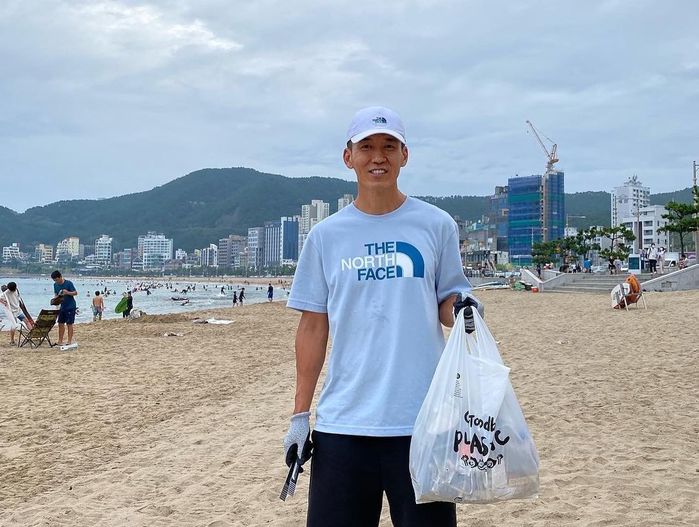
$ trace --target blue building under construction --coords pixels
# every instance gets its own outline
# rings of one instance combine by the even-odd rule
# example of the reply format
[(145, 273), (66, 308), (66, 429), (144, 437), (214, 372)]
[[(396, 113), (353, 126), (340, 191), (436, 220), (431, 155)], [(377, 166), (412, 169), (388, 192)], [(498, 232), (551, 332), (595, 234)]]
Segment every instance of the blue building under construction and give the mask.
[(530, 265), (532, 261), (532, 247), (535, 242), (555, 240), (563, 238), (565, 229), (565, 210), (564, 173), (560, 171), (551, 171), (543, 175), (537, 175), (509, 178), (508, 183), (508, 238), (509, 258), (510, 262), (516, 265)]

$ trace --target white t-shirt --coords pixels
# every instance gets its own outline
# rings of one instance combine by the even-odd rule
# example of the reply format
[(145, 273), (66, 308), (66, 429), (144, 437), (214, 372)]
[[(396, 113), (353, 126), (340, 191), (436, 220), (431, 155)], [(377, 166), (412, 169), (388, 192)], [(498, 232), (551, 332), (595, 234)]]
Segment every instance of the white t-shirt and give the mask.
[(438, 304), (454, 293), (470, 291), (471, 286), (462, 269), (457, 225), (447, 213), (417, 199), (408, 197), (398, 209), (382, 216), (367, 214), (350, 205), (316, 225), (309, 234), (301, 254), (287, 306), (298, 310), (328, 313), (332, 343), (326, 379), (316, 411), (316, 429), (322, 432), (370, 436), (391, 436), (410, 435), (444, 347), (444, 340), (438, 312)]
[(17, 315), (17, 314), (21, 313), (19, 293), (16, 291), (14, 292), (8, 289), (4, 293), (4, 297), (8, 303), (9, 307), (13, 314)]

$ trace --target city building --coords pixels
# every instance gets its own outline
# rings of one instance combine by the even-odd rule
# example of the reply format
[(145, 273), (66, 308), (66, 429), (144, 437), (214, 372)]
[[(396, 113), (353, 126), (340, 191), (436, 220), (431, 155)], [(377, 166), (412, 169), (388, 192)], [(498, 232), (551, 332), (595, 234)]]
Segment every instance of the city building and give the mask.
[(280, 251), (279, 260), (281, 265), (294, 265), (298, 259), (298, 246), (299, 228), (300, 216), (295, 216), (291, 217), (280, 217)]
[(42, 263), (49, 263), (53, 261), (53, 247), (50, 245), (41, 243), (36, 245), (35, 252), (35, 256), (36, 260)]
[(628, 218), (635, 215), (641, 209), (650, 205), (650, 188), (642, 185), (635, 174), (627, 180), (622, 186), (616, 187), (611, 191), (611, 226), (615, 227), (623, 223), (622, 218)]
[(281, 221), (267, 221), (264, 226), (265, 230), (264, 241), (264, 266), (268, 268), (271, 267), (276, 267), (280, 265), (281, 243)]
[(240, 258), (241, 253), (247, 245), (247, 238), (239, 235), (230, 234), (227, 238), (223, 238), (219, 240), (218, 251), (218, 261), (220, 267), (225, 267), (236, 268), (241, 267)]
[(80, 245), (78, 237), (69, 237), (64, 239), (57, 244), (55, 255), (56, 260), (68, 260), (80, 258)]
[(164, 263), (171, 259), (173, 255), (173, 239), (167, 238), (161, 233), (149, 232), (145, 235), (138, 236), (138, 247), (139, 259), (142, 261), (143, 271), (162, 270)]
[(337, 211), (341, 210), (345, 207), (352, 203), (354, 200), (354, 196), (351, 194), (344, 194), (342, 197), (337, 200)]
[(216, 244), (210, 244), (208, 247), (204, 248), (200, 251), (200, 262), (202, 267), (218, 267), (218, 248)]
[(308, 234), (313, 227), (318, 223), (329, 216), (329, 204), (321, 200), (311, 200), (311, 204), (302, 205), (301, 216), (299, 226), (298, 252), (300, 254)]
[(506, 186), (496, 186), (494, 194), (490, 196), (489, 209), (489, 223), (494, 231), (493, 235), (495, 239), (495, 247), (492, 249), (502, 252), (508, 252), (508, 194), (509, 188)]
[(187, 261), (187, 256), (188, 256), (186, 251), (182, 249), (177, 249), (175, 252), (175, 260)]
[(532, 263), (532, 247), (535, 242), (548, 241), (563, 238), (565, 225), (565, 210), (564, 173), (560, 171), (551, 171), (543, 175), (537, 175), (508, 178), (508, 237), (509, 259), (513, 264), (528, 265)]
[(100, 265), (107, 265), (111, 264), (112, 260), (112, 238), (107, 235), (103, 234), (95, 241), (94, 248), (94, 254), (96, 263)]
[(142, 269), (142, 263), (139, 269), (138, 265), (134, 267), (135, 260), (136, 260), (135, 256), (137, 255), (137, 249), (127, 248), (123, 250), (113, 254), (113, 263), (114, 267), (118, 269), (127, 271), (132, 270), (138, 270)]
[(13, 243), (9, 246), (2, 247), (2, 259), (3, 263), (7, 263), (16, 260), (20, 260), (20, 248), (18, 243)]
[(638, 253), (641, 249), (648, 248), (653, 243), (658, 247), (664, 247), (669, 249), (669, 243), (670, 239), (668, 233), (657, 229), (666, 225), (669, 221), (661, 216), (668, 213), (667, 209), (660, 205), (650, 205), (642, 208), (628, 216), (618, 218), (620, 224), (631, 230), (635, 234), (636, 238), (633, 243), (633, 247), (634, 253)]
[(265, 227), (254, 227), (248, 229), (247, 246), (248, 251), (247, 256), (247, 267), (256, 270), (261, 269), (264, 264), (264, 246)]

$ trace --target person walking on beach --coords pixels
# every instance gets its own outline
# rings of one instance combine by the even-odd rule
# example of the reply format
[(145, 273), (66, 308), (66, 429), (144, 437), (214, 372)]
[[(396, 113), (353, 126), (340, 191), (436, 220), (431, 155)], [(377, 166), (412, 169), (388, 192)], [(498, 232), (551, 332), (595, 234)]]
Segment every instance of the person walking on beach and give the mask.
[(653, 242), (647, 252), (648, 260), (649, 270), (651, 274), (657, 273), (657, 268), (658, 250)]
[(93, 322), (99, 319), (101, 322), (104, 309), (104, 301), (102, 296), (100, 296), (100, 291), (95, 291), (95, 295), (92, 300)]
[(659, 247), (658, 249), (657, 260), (657, 265), (659, 269), (659, 274), (664, 274), (665, 267), (664, 264), (665, 253), (666, 251), (664, 247)]
[[(58, 325), (59, 339), (57, 345), (60, 346), (65, 344), (69, 345), (73, 344), (74, 332), (74, 325), (77, 306), (75, 301), (75, 297), (78, 293), (72, 281), (64, 279), (59, 271), (55, 270), (50, 276), (54, 282), (54, 299), (60, 303), (58, 318)], [(64, 343), (64, 337), (66, 330), (67, 325), (67, 342)]]
[(269, 302), (272, 302), (273, 300), (273, 295), (274, 289), (271, 283), (269, 283), (267, 290), (267, 297)]
[(301, 253), (287, 306), (302, 312), (296, 336), (296, 392), (289, 430), (283, 442), (288, 466), (298, 456), (303, 463), (308, 457), (312, 397), (325, 359), (329, 334), (334, 342), (326, 379), (316, 410), (315, 428), (310, 436), (313, 444), (307, 523), (308, 527), (371, 527), (379, 525), (384, 491), (388, 500), (393, 524), (402, 527), (455, 527), (456, 518), (455, 504), (443, 502), (416, 505), (409, 469), (409, 449), (414, 422), (429, 387), (444, 345), (442, 325), (453, 326), (455, 312), (467, 305), (463, 300), (454, 305), (459, 295), (472, 289), (462, 270), (457, 223), (444, 211), (400, 192), (397, 179), (409, 156), (401, 117), (388, 108), (372, 107), (358, 111), (351, 122), (343, 155), (345, 165), (356, 173), (358, 194), (354, 202), (312, 228)]
[(240, 291), (238, 296), (238, 300), (242, 308), (244, 302), (245, 296), (245, 289), (243, 286)]
[(234, 291), (233, 294), (233, 298), (232, 303), (233, 307), (236, 307), (238, 302), (238, 300), (237, 291)]

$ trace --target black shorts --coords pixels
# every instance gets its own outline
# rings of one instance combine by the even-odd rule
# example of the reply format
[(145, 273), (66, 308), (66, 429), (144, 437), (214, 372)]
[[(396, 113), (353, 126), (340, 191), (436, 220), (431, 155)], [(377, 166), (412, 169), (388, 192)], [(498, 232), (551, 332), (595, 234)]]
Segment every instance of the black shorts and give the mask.
[(388, 437), (370, 437), (333, 434), (313, 431), (314, 452), (311, 462), (311, 470), (307, 527), (378, 527), (382, 506), (383, 493), (386, 493), (393, 525), (397, 527), (456, 527), (456, 512), (454, 503), (439, 502), (417, 505), (409, 471), (409, 460), (410, 436)]
[(76, 310), (75, 308), (71, 309), (63, 309), (59, 310), (58, 319), (58, 323), (61, 324), (73, 325), (75, 320)]

